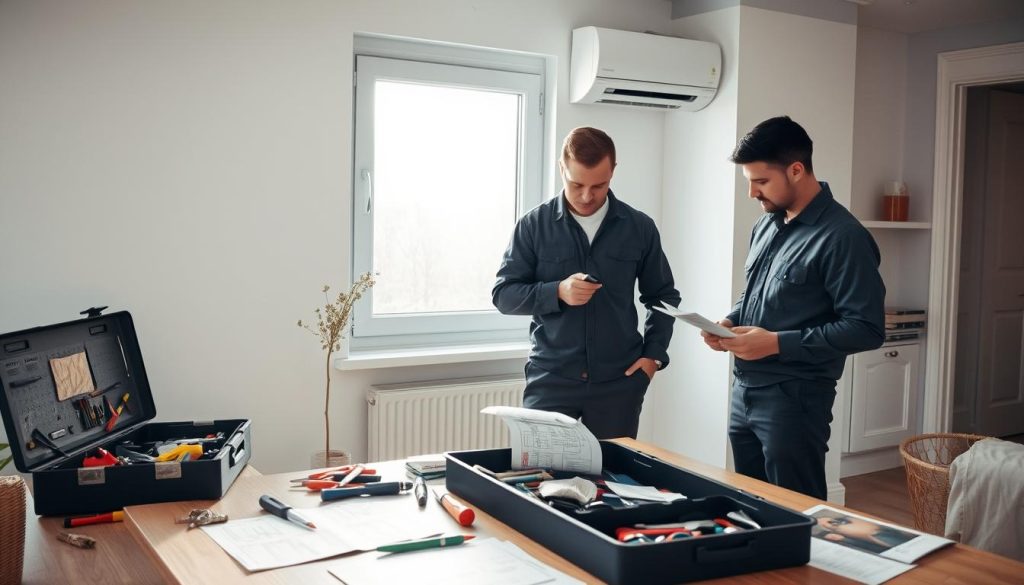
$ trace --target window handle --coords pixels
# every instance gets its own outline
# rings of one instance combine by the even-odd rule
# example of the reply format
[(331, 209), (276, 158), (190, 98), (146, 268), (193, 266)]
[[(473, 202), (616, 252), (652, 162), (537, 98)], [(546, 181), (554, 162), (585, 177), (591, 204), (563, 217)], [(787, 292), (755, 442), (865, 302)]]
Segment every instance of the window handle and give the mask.
[(899, 356), (899, 352), (897, 351), (890, 351), (885, 353), (886, 358), (887, 357), (894, 358)]
[(369, 169), (362, 169), (361, 176), (367, 186), (366, 191), (366, 202), (365, 213), (367, 214), (371, 213), (373, 196), (373, 186), (372, 175)]

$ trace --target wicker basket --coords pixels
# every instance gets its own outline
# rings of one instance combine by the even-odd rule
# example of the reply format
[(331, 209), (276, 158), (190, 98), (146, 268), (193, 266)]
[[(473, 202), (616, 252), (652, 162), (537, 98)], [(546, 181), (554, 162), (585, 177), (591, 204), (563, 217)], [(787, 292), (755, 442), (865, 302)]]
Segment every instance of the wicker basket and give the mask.
[(915, 527), (919, 530), (938, 535), (944, 535), (947, 508), (950, 489), (949, 466), (956, 457), (969, 450), (974, 443), (988, 437), (976, 435), (952, 433), (938, 433), (913, 436), (903, 440), (900, 446), (900, 453), (904, 463), (911, 506)]
[(12, 476), (0, 476), (0, 585), (15, 585), (21, 583), (24, 557), (26, 517), (26, 488), (24, 480), (18, 475)]

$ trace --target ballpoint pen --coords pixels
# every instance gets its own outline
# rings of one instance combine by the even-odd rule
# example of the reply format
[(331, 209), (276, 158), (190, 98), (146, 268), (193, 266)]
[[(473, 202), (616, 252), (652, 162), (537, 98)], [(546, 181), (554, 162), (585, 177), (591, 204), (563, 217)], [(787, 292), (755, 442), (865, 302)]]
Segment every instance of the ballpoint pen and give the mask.
[(462, 526), (468, 526), (472, 525), (475, 519), (475, 513), (472, 508), (466, 506), (457, 500), (445, 489), (434, 487), (433, 491), (435, 498), (449, 514)]
[(337, 480), (339, 483), (339, 487), (344, 486), (349, 483), (353, 481), (354, 478), (364, 473), (365, 468), (362, 464), (358, 464), (353, 466), (351, 470), (339, 480)]
[(369, 484), (359, 487), (342, 487), (330, 489), (325, 489), (320, 492), (322, 501), (331, 501), (344, 498), (366, 495), (396, 495), (409, 490), (413, 487), (412, 482), (388, 482)]
[(294, 511), (292, 507), (287, 505), (270, 495), (264, 495), (260, 497), (259, 503), (262, 508), (274, 515), (287, 520), (311, 529), (316, 529), (316, 525), (303, 517), (298, 513)]
[(422, 476), (417, 476), (414, 482), (414, 493), (419, 507), (422, 508), (426, 506), (427, 500), (427, 488)]
[(432, 548), (446, 547), (462, 544), (474, 538), (474, 535), (454, 535), (452, 536), (442, 536), (394, 543), (377, 547), (376, 551), (385, 552), (396, 553), (413, 551)]

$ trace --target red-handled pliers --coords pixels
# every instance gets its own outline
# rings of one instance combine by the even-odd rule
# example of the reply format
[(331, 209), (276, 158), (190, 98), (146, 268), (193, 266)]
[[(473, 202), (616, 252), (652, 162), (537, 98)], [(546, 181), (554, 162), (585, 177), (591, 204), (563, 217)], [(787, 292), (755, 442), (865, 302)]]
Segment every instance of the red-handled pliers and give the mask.
[(376, 475), (361, 475), (354, 478), (347, 484), (342, 484), (340, 475), (333, 476), (339, 479), (327, 479), (313, 480), (309, 479), (299, 480), (292, 480), (293, 487), (304, 487), (310, 491), (319, 491), (323, 489), (327, 489), (341, 487), (355, 487), (364, 485), (368, 483), (375, 483), (380, 481), (380, 476)]
[[(310, 474), (305, 478), (293, 479), (292, 482), (299, 482), (307, 480), (321, 480), (336, 474), (350, 474), (355, 467), (363, 467), (360, 465), (355, 464), (353, 465), (347, 465), (329, 469), (322, 471)], [(374, 474), (376, 470), (363, 468), (358, 475), (364, 474)]]

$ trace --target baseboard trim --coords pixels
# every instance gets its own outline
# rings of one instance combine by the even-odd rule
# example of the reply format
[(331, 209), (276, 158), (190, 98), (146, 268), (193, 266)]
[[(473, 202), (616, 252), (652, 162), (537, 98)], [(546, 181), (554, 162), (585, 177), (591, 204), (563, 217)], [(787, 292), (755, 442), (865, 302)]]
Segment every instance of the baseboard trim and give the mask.
[(848, 453), (842, 455), (840, 466), (840, 478), (842, 478), (885, 470), (902, 466), (902, 460), (897, 447), (862, 453)]
[(828, 485), (827, 501), (840, 506), (845, 506), (845, 497), (846, 487), (840, 482), (835, 482)]

